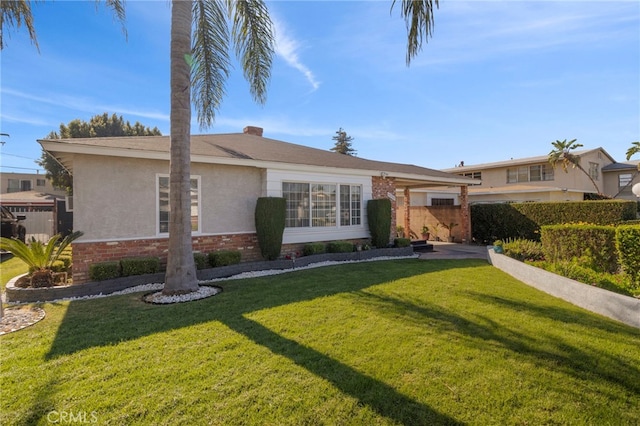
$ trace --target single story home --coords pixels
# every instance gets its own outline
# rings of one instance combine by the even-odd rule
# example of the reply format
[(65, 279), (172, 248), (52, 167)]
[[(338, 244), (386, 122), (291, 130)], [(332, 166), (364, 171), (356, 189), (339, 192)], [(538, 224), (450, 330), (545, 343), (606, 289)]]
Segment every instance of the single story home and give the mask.
[[(476, 181), (462, 176), (412, 165), (375, 161), (266, 138), (261, 128), (249, 126), (240, 134), (191, 135), (191, 214), (194, 251), (208, 252), (220, 249), (240, 249), (243, 261), (261, 260), (255, 229), (254, 212), (257, 198), (265, 196), (286, 197), (286, 227), (283, 238), (283, 254), (299, 251), (305, 243), (338, 240), (361, 240), (369, 238), (366, 211), (367, 200), (389, 197), (394, 210), (392, 227), (395, 231), (396, 189), (439, 186), (459, 186), (466, 195), (466, 187)], [(84, 236), (73, 243), (73, 278), (76, 283), (88, 281), (88, 268), (91, 263), (137, 256), (157, 256), (166, 261), (168, 245), (170, 137), (166, 136), (50, 139), (37, 141), (73, 175), (74, 230), (84, 232)], [(470, 235), (467, 210), (464, 232)]]

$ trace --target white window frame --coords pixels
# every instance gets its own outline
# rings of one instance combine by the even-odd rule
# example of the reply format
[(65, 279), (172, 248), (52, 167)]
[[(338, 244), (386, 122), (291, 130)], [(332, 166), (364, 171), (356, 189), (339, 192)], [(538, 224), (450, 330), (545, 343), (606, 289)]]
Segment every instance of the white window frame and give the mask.
[[(197, 230), (192, 230), (192, 235), (197, 235), (202, 234), (202, 194), (201, 175), (191, 175), (189, 180), (197, 180)], [(155, 182), (156, 206), (155, 205), (156, 215), (155, 223), (156, 229), (156, 235), (161, 236), (168, 236), (168, 232), (161, 232), (160, 229), (160, 186), (159, 182), (160, 178), (169, 178), (169, 174), (164, 174), (158, 173), (155, 178)]]
[[(287, 227), (284, 229), (329, 229), (363, 227), (362, 219), (364, 215), (363, 185), (354, 183), (343, 182), (339, 183), (335, 182), (312, 182), (296, 180), (282, 180), (282, 187), (286, 184), (300, 184), (307, 185), (309, 189), (308, 193), (309, 197), (307, 211), (309, 215), (307, 219), (309, 225), (305, 226), (291, 227)], [(335, 191), (334, 207), (335, 211), (333, 217), (334, 225), (322, 226), (314, 225), (314, 222), (318, 222), (318, 218), (314, 217), (312, 189), (314, 185), (322, 185), (333, 186)], [(354, 217), (353, 213), (354, 211), (351, 198), (351, 192), (355, 186), (359, 189), (360, 203), (358, 219), (359, 223), (357, 224), (341, 225), (341, 198), (342, 186), (349, 186), (350, 203), (349, 222), (352, 222)], [(284, 198), (284, 188), (282, 188), (282, 195)]]

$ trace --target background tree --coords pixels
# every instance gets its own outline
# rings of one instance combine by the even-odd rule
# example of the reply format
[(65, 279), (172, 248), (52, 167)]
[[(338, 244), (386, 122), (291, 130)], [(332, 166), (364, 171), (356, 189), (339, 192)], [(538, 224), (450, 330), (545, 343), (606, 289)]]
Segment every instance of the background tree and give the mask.
[(597, 184), (593, 178), (580, 164), (580, 157), (572, 153), (571, 151), (583, 146), (582, 144), (576, 143), (577, 139), (569, 141), (565, 140), (562, 141), (558, 140), (552, 143), (554, 148), (548, 155), (548, 162), (555, 168), (558, 163), (560, 163), (564, 172), (568, 174), (568, 167), (577, 168), (587, 176), (595, 188), (598, 195), (600, 196), (604, 196), (600, 191)]
[[(61, 123), (58, 132), (54, 131), (50, 132), (45, 138), (50, 139), (87, 138), (100, 137), (137, 136), (162, 136), (161, 132), (157, 127), (149, 128), (138, 122), (132, 125), (121, 116), (114, 114), (110, 116), (107, 112), (93, 116), (88, 122), (78, 119), (72, 120), (66, 125)], [(51, 181), (53, 186), (64, 189), (71, 195), (73, 186), (73, 176), (43, 149), (41, 158), (35, 162), (45, 169), (47, 179)]]
[(335, 142), (335, 145), (329, 150), (339, 153), (347, 155), (355, 155), (357, 151), (352, 148), (352, 143), (353, 137), (347, 135), (347, 134), (341, 127), (332, 138)]
[[(640, 154), (640, 141), (635, 141), (637, 142), (632, 142), (632, 146), (627, 150), (626, 155), (626, 159), (630, 161), (631, 157), (637, 154)], [(640, 162), (637, 167), (639, 172), (640, 170)]]

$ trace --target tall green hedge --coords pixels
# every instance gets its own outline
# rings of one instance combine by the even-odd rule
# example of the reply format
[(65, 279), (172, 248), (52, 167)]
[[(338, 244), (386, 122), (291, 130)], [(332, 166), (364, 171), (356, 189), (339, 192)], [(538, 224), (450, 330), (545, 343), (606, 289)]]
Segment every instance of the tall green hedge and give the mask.
[(620, 265), (621, 265), (624, 272), (629, 275), (636, 286), (640, 286), (640, 225), (621, 225), (616, 228), (616, 246), (618, 253)]
[(637, 203), (633, 201), (615, 200), (606, 201), (550, 202), (520, 203), (475, 204), (470, 206), (471, 211), (472, 231), (474, 240), (483, 243), (490, 243), (497, 239), (521, 238), (539, 241), (540, 226), (568, 223), (590, 223), (600, 225), (609, 225), (636, 218)]
[(616, 273), (618, 266), (618, 261), (616, 245), (616, 226), (610, 226), (579, 224), (566, 224), (562, 225), (549, 225), (541, 227), (541, 241), (545, 259), (552, 262), (567, 261), (574, 259), (598, 272)]
[(255, 212), (255, 223), (258, 241), (261, 251), (262, 256), (268, 260), (276, 260), (280, 255), (281, 251), (283, 234), (285, 226), (286, 202), (286, 198), (272, 197), (262, 197), (257, 200)]
[(391, 223), (391, 201), (388, 199), (374, 199), (367, 202), (367, 211), (369, 230), (371, 235), (372, 245), (378, 248), (383, 248), (388, 246), (390, 241)]

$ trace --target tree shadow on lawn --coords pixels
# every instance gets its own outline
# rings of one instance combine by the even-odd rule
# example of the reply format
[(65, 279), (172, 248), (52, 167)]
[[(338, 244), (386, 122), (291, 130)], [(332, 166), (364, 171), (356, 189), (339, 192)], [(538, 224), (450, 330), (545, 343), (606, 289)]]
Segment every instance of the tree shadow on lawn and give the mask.
[(261, 310), (338, 294), (355, 292), (372, 286), (421, 274), (449, 269), (488, 266), (485, 260), (474, 260), (427, 262), (416, 260), (397, 260), (373, 264), (368, 262), (313, 269), (268, 277), (223, 282), (225, 291), (214, 297), (193, 302), (163, 306), (146, 304), (140, 301), (140, 295), (127, 295), (95, 300), (70, 302), (46, 359), (52, 359), (94, 347), (108, 346), (158, 333), (213, 321), (219, 322), (275, 353), (286, 357), (310, 372), (329, 381), (346, 394), (351, 395), (378, 413), (401, 424), (462, 424), (454, 419), (400, 393), (385, 383), (364, 374), (322, 353), (284, 337), (247, 318), (245, 314)]
[[(456, 313), (441, 306), (424, 304), (419, 306), (408, 301), (393, 297), (371, 293), (367, 291), (355, 292), (360, 301), (367, 303), (382, 314), (397, 317), (449, 333), (454, 333), (467, 339), (470, 347), (476, 346), (483, 350), (490, 350), (491, 346), (487, 342), (528, 357), (535, 364), (543, 368), (558, 370), (587, 382), (594, 377), (622, 386), (632, 393), (640, 393), (640, 367), (633, 355), (627, 360), (595, 350), (570, 344), (549, 333), (535, 335), (518, 331), (523, 329), (516, 323), (510, 327), (482, 315), (482, 311)], [(482, 301), (490, 304), (507, 306), (509, 309), (522, 311), (549, 320), (570, 322), (611, 332), (611, 336), (620, 339), (638, 337), (634, 329), (611, 322), (599, 322), (590, 314), (560, 307), (546, 306), (474, 292), (464, 292)]]

